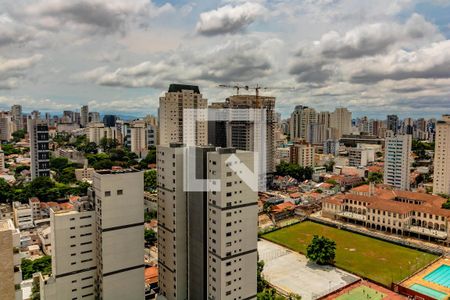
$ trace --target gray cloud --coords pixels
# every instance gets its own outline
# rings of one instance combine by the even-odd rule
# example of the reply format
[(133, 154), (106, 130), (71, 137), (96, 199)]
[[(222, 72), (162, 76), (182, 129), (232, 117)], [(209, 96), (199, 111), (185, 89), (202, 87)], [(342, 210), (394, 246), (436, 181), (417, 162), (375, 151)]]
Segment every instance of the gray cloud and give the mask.
[[(348, 31), (343, 34), (333, 31), (324, 34), (320, 39), (311, 45), (303, 46), (298, 52), (290, 66), (290, 74), (295, 75), (298, 82), (307, 82), (322, 83), (334, 78), (338, 80), (346, 80), (346, 75), (354, 73), (354, 69), (365, 62), (373, 58), (383, 57), (389, 53), (400, 48), (416, 48), (434, 41), (442, 40), (443, 36), (439, 32), (434, 25), (428, 22), (420, 15), (414, 14), (403, 24), (393, 23), (379, 23), (362, 25)], [(361, 70), (360, 74), (355, 74), (352, 80), (355, 82), (361, 82), (365, 76), (365, 70)]]
[(272, 60), (269, 54), (281, 42), (276, 40), (269, 40), (263, 41), (256, 39), (243, 40), (237, 39), (210, 49), (187, 49), (162, 57), (157, 57), (133, 66), (118, 68), (111, 72), (105, 67), (93, 69), (78, 76), (100, 85), (136, 88), (143, 87), (164, 87), (172, 81), (202, 81), (211, 83), (249, 81), (272, 74), (274, 68)]
[[(40, 0), (42, 1), (26, 6), (22, 12), (16, 10), (16, 15), (26, 21), (30, 21), (36, 26), (43, 29), (57, 31), (62, 30), (63, 26), (68, 26), (95, 33), (108, 34), (119, 32), (124, 33), (130, 23), (135, 22), (141, 26), (151, 19), (160, 15), (174, 10), (173, 6), (167, 3), (161, 6), (157, 6), (150, 0), (129, 0), (125, 1), (117, 0), (110, 0), (106, 1), (96, 0), (73, 0), (69, 1), (59, 0), (52, 0), (48, 1)], [(32, 20), (27, 20), (27, 18), (32, 18)]]
[(265, 7), (258, 3), (247, 2), (235, 6), (227, 5), (211, 11), (201, 13), (196, 28), (197, 32), (203, 35), (211, 36), (230, 33), (233, 34), (241, 31), (248, 27), (249, 25), (265, 15), (267, 11)]
[(19, 81), (26, 75), (28, 69), (32, 68), (35, 64), (41, 60), (42, 55), (37, 54), (30, 57), (23, 58), (9, 59), (4, 58), (0, 57), (0, 89), (11, 89), (15, 88), (19, 85)]

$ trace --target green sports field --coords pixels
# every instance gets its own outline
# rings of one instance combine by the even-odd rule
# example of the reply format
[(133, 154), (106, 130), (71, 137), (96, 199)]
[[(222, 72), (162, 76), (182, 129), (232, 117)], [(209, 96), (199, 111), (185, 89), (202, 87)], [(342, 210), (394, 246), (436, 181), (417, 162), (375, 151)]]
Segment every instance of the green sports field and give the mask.
[(336, 241), (336, 254), (335, 265), (340, 268), (382, 284), (389, 287), (392, 282), (398, 282), (420, 269), (438, 257), (438, 256), (411, 249), (350, 232), (311, 222), (304, 222), (283, 229), (266, 234), (263, 238), (304, 254), (306, 254), (306, 248), (311, 241), (314, 235), (324, 236)]
[(368, 287), (364, 286), (360, 286), (352, 290), (346, 294), (340, 296), (335, 299), (338, 300), (370, 300), (382, 300), (386, 295), (382, 293)]

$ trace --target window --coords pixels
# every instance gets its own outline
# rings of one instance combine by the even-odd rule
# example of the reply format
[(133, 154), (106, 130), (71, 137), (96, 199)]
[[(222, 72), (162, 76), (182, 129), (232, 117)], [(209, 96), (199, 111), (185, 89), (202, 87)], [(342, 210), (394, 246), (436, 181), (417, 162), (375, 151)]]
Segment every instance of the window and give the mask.
[(110, 197), (111, 195), (111, 191), (105, 191), (105, 197)]
[(123, 190), (117, 190), (117, 195), (123, 195)]

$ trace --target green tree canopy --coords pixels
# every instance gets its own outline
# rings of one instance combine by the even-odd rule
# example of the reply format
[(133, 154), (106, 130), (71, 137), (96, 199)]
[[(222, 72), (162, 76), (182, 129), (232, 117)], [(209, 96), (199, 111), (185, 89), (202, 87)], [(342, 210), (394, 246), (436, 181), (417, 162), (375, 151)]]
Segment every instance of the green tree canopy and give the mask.
[(308, 245), (307, 250), (307, 258), (321, 265), (327, 264), (331, 264), (334, 262), (336, 247), (336, 243), (332, 240), (322, 236), (321, 237), (314, 235), (312, 242)]
[(26, 280), (32, 278), (32, 275), (37, 272), (42, 272), (43, 276), (51, 273), (51, 256), (44, 256), (35, 260), (26, 259), (22, 259), (21, 266), (23, 279)]
[(288, 175), (300, 181), (305, 181), (303, 180), (311, 179), (314, 171), (311, 167), (304, 167), (300, 166), (297, 164), (292, 164), (284, 162), (282, 162), (276, 167), (276, 171), (277, 175), (284, 176)]
[(378, 184), (383, 182), (383, 174), (379, 172), (370, 172), (368, 175), (368, 181), (371, 182)]
[(144, 189), (147, 191), (151, 191), (157, 188), (157, 171), (155, 170), (149, 170), (144, 172)]
[(151, 245), (155, 245), (156, 241), (157, 241), (157, 237), (156, 232), (151, 229), (145, 229), (144, 236), (144, 238), (147, 244)]

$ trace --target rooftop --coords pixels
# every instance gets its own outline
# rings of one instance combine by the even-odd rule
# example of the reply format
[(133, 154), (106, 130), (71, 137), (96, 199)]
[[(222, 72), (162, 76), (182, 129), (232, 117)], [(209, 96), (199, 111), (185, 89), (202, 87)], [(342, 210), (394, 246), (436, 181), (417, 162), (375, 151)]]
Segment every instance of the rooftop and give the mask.
[(173, 92), (181, 92), (184, 90), (192, 90), (194, 93), (199, 94), (200, 94), (200, 92), (199, 87), (194, 85), (178, 84), (170, 84), (168, 92), (170, 93)]

